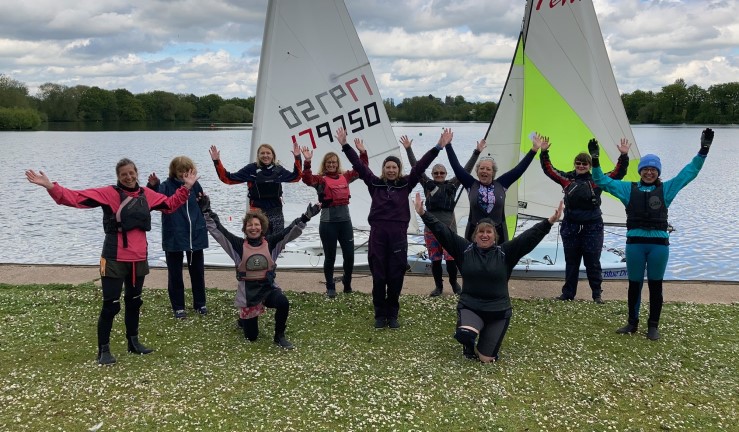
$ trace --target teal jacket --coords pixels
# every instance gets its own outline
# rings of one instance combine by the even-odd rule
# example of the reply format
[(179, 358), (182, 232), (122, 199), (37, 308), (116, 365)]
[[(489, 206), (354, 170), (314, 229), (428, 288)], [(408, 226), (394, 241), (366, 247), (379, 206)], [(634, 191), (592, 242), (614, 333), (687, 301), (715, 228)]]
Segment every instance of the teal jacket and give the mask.
[[(705, 161), (706, 156), (698, 154), (673, 178), (663, 182), (663, 187), (665, 204), (668, 208), (680, 190), (696, 178), (702, 167)], [(619, 199), (626, 207), (630, 200), (631, 188), (632, 182), (615, 180), (605, 175), (600, 166), (592, 168), (593, 180), (597, 186)], [(649, 230), (639, 228), (627, 230), (627, 237), (642, 237), (665, 238), (669, 238), (669, 232), (658, 230)], [(639, 182), (639, 190), (647, 192), (651, 191), (655, 189), (655, 185), (644, 185)]]

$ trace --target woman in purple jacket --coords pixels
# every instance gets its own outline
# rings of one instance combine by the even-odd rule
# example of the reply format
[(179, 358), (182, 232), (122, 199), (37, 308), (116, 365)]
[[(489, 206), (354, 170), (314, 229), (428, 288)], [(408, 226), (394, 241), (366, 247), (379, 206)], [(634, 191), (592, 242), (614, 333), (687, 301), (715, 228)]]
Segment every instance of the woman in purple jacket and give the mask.
[[(352, 164), (353, 168), (368, 187), (371, 198), (371, 205), (368, 221), (370, 225), (369, 250), (369, 264), (373, 280), (372, 292), (375, 315), (375, 328), (383, 328), (387, 326), (393, 329), (398, 328), (399, 298), (407, 265), (407, 231), (411, 215), (409, 200), (409, 196), (415, 186), (419, 183), (421, 176), (438, 154), (440, 150), (450, 143), (453, 136), (451, 129), (444, 129), (437, 145), (426, 153), (411, 170), (410, 175), (402, 176), (402, 163), (397, 156), (389, 156), (384, 160), (380, 177), (375, 176), (368, 166), (364, 165), (354, 149), (348, 144), (342, 145), (342, 150)], [(355, 139), (355, 145), (362, 145), (362, 140)], [(341, 130), (336, 134), (345, 132)]]

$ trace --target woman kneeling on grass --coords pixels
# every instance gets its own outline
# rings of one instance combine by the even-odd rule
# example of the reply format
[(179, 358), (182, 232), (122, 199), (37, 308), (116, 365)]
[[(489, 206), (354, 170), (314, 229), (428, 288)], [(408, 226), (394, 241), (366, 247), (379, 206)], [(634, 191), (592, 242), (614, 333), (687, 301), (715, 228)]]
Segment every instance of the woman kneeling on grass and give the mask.
[(264, 313), (267, 307), (276, 309), (274, 343), (284, 349), (293, 349), (294, 345), (286, 339), (285, 333), (289, 309), (289, 301), (275, 282), (275, 261), (287, 243), (298, 237), (302, 232), (307, 222), (320, 211), (320, 204), (308, 205), (306, 212), (281, 231), (267, 235), (269, 224), (267, 216), (259, 210), (248, 211), (244, 216), (242, 230), (246, 238), (239, 237), (231, 233), (221, 224), (217, 214), (210, 209), (209, 197), (205, 196), (200, 200), (201, 209), (205, 218), (208, 231), (235, 262), (238, 284), (235, 301), (235, 305), (239, 310), (239, 326), (243, 328), (245, 339), (254, 342), (259, 334), (258, 317)]
[(103, 302), (97, 326), (98, 348), (98, 362), (101, 366), (114, 364), (117, 360), (110, 352), (110, 336), (114, 319), (121, 309), (120, 296), (124, 289), (126, 335), (128, 342), (128, 352), (136, 354), (148, 354), (153, 351), (139, 342), (138, 337), (142, 290), (145, 276), (148, 272), (146, 231), (151, 229), (151, 210), (158, 210), (164, 213), (173, 213), (188, 200), (190, 190), (198, 179), (194, 169), (182, 175), (183, 184), (170, 197), (139, 186), (137, 167), (130, 159), (122, 159), (116, 164), (117, 185), (81, 190), (66, 189), (57, 183), (52, 183), (42, 170), (38, 174), (31, 169), (25, 172), (28, 181), (44, 187), (57, 204), (79, 208), (101, 207), (103, 211), (103, 225), (105, 236), (100, 262), (100, 268)]
[(498, 353), (512, 316), (512, 306), (508, 289), (508, 282), (513, 268), (521, 258), (535, 248), (549, 232), (552, 226), (561, 216), (563, 209), (562, 202), (548, 220), (541, 221), (518, 236), (499, 245), (497, 244), (498, 236), (494, 222), (488, 218), (479, 221), (472, 236), (473, 243), (459, 236), (432, 214), (425, 211), (421, 196), (417, 192), (415, 200), (415, 208), (426, 226), (455, 260), (463, 279), (463, 285), (457, 308), (457, 328), (454, 338), (462, 344), (464, 356), (471, 359), (477, 358), (484, 363), (498, 360)]

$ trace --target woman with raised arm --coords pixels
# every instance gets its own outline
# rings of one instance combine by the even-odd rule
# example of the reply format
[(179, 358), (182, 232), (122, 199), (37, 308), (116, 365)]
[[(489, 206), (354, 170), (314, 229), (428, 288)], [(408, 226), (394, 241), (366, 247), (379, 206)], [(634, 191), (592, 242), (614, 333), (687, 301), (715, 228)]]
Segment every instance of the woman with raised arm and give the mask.
[(471, 241), (476, 224), (483, 218), (491, 219), (495, 225), (498, 236), (498, 241), (501, 243), (509, 239), (504, 213), (506, 190), (520, 178), (533, 160), (539, 148), (538, 143), (533, 143), (532, 148), (513, 169), (496, 178), (498, 168), (494, 158), (482, 156), (476, 166), (477, 180), (465, 170), (460, 164), (451, 144), (447, 148), (448, 158), (456, 176), (468, 192), (470, 212), (465, 233), (465, 238)]
[[(532, 137), (532, 141), (538, 141), (541, 149), (540, 161), (542, 169), (547, 176), (563, 188), (565, 206), (563, 219), (560, 225), (560, 232), (563, 243), (565, 258), (565, 280), (559, 300), (575, 300), (579, 276), (580, 262), (584, 262), (589, 283), (592, 293), (592, 298), (595, 303), (602, 304), (602, 271), (600, 261), (604, 240), (604, 226), (601, 208), (601, 199), (602, 189), (594, 183), (591, 172), (592, 160), (588, 153), (582, 152), (575, 156), (572, 171), (565, 172), (554, 168), (549, 156), (550, 143), (548, 138), (537, 133)], [(613, 179), (620, 180), (626, 175), (629, 162), (628, 153), (631, 144), (624, 137), (617, 147), (620, 153), (615, 168), (605, 175)]]
[(117, 359), (110, 353), (110, 336), (114, 318), (120, 310), (120, 295), (124, 292), (126, 337), (128, 342), (128, 352), (136, 354), (148, 354), (154, 351), (139, 342), (139, 325), (142, 291), (145, 275), (149, 273), (146, 232), (151, 229), (151, 210), (158, 210), (164, 213), (172, 213), (187, 201), (192, 187), (198, 179), (195, 170), (184, 173), (182, 186), (170, 197), (139, 186), (137, 168), (133, 161), (123, 158), (116, 165), (117, 185), (81, 190), (72, 190), (50, 181), (43, 171), (26, 170), (25, 174), (29, 182), (44, 187), (57, 204), (79, 208), (90, 208), (101, 207), (103, 211), (103, 226), (105, 237), (100, 262), (100, 270), (103, 302), (97, 325), (98, 351), (97, 360), (100, 365), (112, 365)]
[[(373, 281), (372, 291), (375, 321), (375, 328), (383, 328), (387, 326), (392, 329), (398, 328), (399, 299), (407, 266), (407, 232), (411, 215), (409, 201), (409, 195), (420, 180), (421, 176), (441, 150), (450, 142), (453, 136), (451, 129), (444, 129), (437, 145), (426, 153), (406, 177), (402, 175), (402, 165), (400, 159), (395, 156), (389, 156), (383, 161), (381, 177), (375, 176), (368, 166), (364, 165), (355, 151), (347, 144), (342, 145), (342, 150), (367, 186), (371, 197), (371, 205), (368, 220), (370, 226), (369, 249), (368, 259)], [(354, 139), (355, 144), (359, 150), (363, 144), (360, 139)]]
[[(329, 152), (324, 155), (318, 174), (314, 175), (311, 170), (311, 162), (313, 155), (312, 149), (303, 146), (302, 151), (304, 159), (302, 177), (303, 182), (307, 185), (315, 188), (322, 206), (319, 228), (319, 232), (324, 253), (324, 262), (323, 269), (326, 282), (327, 295), (330, 299), (336, 297), (336, 290), (334, 278), (334, 266), (336, 258), (336, 243), (340, 243), (343, 260), (343, 275), (341, 279), (344, 293), (352, 293), (351, 283), (354, 261), (354, 248), (353, 227), (349, 210), (350, 192), (348, 184), (359, 178), (357, 172), (352, 170), (342, 171), (341, 164), (338, 154), (334, 152)], [(341, 145), (346, 144), (346, 131), (340, 127), (337, 131), (337, 139)], [(363, 165), (368, 165), (368, 157), (366, 151), (363, 146), (358, 148)]]
[(483, 362), (498, 361), (499, 351), (512, 317), (512, 306), (508, 288), (508, 284), (513, 268), (521, 258), (535, 248), (549, 232), (552, 226), (561, 216), (563, 204), (559, 206), (548, 220), (541, 221), (512, 240), (499, 244), (497, 231), (493, 222), (489, 218), (478, 221), (471, 242), (453, 232), (446, 224), (441, 222), (430, 212), (425, 211), (421, 196), (417, 192), (415, 200), (415, 207), (417, 212), (445, 249), (454, 257), (463, 279), (463, 285), (457, 307), (457, 327), (454, 337), (463, 347), (463, 356), (472, 359), (478, 359)]
[[(190, 278), (192, 293), (193, 310), (200, 315), (207, 315), (205, 283), (204, 250), (208, 248), (208, 233), (197, 200), (204, 194), (200, 182), (195, 182), (187, 203), (171, 214), (162, 214), (162, 249), (165, 253), (168, 279), (168, 293), (174, 317), (178, 319), (185, 319), (187, 315), (185, 308), (185, 287), (183, 277), (183, 254), (187, 261), (187, 268)], [(188, 156), (177, 156), (170, 161), (168, 179), (161, 183), (155, 172), (150, 175), (146, 186), (167, 196), (173, 195), (183, 183), (183, 175), (196, 168), (194, 162)]]
[[(456, 234), (457, 226), (454, 212), (457, 202), (457, 192), (462, 183), (455, 177), (447, 181), (447, 168), (441, 164), (435, 164), (432, 168), (432, 179), (423, 173), (421, 183), (425, 194), (426, 210), (433, 213), (439, 220), (447, 224)], [(454, 294), (460, 294), (461, 288), (457, 282), (457, 268), (453, 258), (440, 245), (428, 228), (424, 228), (424, 239), (429, 258), (432, 263), (431, 269), (435, 284), (434, 290), (430, 293), (431, 297), (439, 296), (443, 293), (442, 258), (446, 261), (446, 267), (451, 287)], [(470, 173), (487, 142), (482, 139), (478, 142), (476, 147), (464, 168), (466, 172)], [(415, 166), (417, 162), (411, 146), (413, 141), (405, 135), (400, 138), (401, 145), (405, 148), (411, 167)]]
[(236, 278), (238, 282), (234, 304), (239, 309), (239, 325), (243, 330), (245, 338), (251, 342), (255, 341), (259, 334), (258, 317), (269, 308), (275, 308), (275, 322), (273, 342), (279, 347), (285, 349), (293, 349), (294, 345), (286, 339), (285, 334), (290, 305), (287, 298), (275, 281), (276, 260), (286, 244), (299, 236), (310, 219), (320, 211), (320, 204), (308, 205), (307, 211), (285, 228), (267, 236), (269, 221), (260, 210), (247, 211), (243, 219), (242, 228), (243, 237), (232, 234), (221, 224), (218, 216), (210, 207), (209, 197), (205, 196), (200, 201), (201, 210), (205, 218), (208, 232), (232, 259), (236, 267)]
[(638, 167), (640, 182), (626, 182), (613, 179), (603, 174), (599, 161), (599, 147), (596, 140), (591, 140), (588, 145), (593, 165), (593, 180), (597, 185), (617, 198), (625, 205), (627, 219), (626, 260), (629, 283), (628, 288), (628, 323), (616, 331), (621, 334), (633, 334), (638, 330), (639, 316), (644, 275), (646, 270), (650, 303), (647, 338), (651, 340), (658, 340), (660, 336), (658, 328), (663, 302), (663, 280), (669, 256), (668, 208), (680, 190), (697, 177), (705, 161), (714, 136), (714, 131), (708, 127), (702, 132), (700, 141), (701, 147), (696, 156), (673, 178), (663, 182), (660, 178), (662, 166), (658, 156), (652, 154), (642, 155)]
[(248, 206), (249, 210), (260, 209), (266, 215), (270, 223), (268, 234), (283, 230), (284, 222), (282, 195), (282, 183), (295, 182), (300, 180), (302, 166), (299, 146), (294, 142), (292, 152), (294, 158), (293, 171), (289, 171), (278, 163), (274, 149), (270, 144), (262, 144), (258, 148), (256, 161), (245, 166), (235, 173), (227, 172), (220, 159), (220, 152), (215, 145), (211, 146), (209, 152), (215, 166), (219, 179), (224, 183), (231, 185), (246, 182), (248, 187)]

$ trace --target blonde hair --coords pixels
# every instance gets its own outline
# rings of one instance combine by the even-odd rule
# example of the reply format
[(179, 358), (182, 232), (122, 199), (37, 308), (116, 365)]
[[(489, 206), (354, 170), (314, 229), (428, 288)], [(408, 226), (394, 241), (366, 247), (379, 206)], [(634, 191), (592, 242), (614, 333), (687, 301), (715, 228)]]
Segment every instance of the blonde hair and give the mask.
[(330, 157), (335, 157), (337, 160), (337, 174), (342, 174), (343, 172), (340, 159), (337, 153), (333, 152), (329, 152), (324, 155), (324, 156), (321, 163), (320, 169), (318, 174), (322, 176), (325, 175), (326, 170), (325, 166), (327, 162)]
[(174, 178), (178, 178), (179, 174), (183, 174), (191, 170), (195, 170), (195, 165), (192, 159), (186, 156), (178, 156), (173, 158), (169, 166), (169, 177)]
[(270, 150), (273, 156), (273, 164), (275, 165), (279, 165), (279, 164), (276, 157), (276, 153), (274, 149), (271, 145), (267, 144), (262, 144), (258, 147), (257, 152), (257, 157), (256, 161), (255, 161), (257, 165), (262, 166), (262, 164), (259, 159), (259, 153), (262, 148), (266, 148)]
[(242, 232), (246, 233), (246, 226), (249, 221), (255, 218), (259, 220), (262, 228), (261, 237), (265, 235), (269, 228), (269, 221), (266, 215), (259, 209), (247, 211), (242, 221)]
[(491, 219), (487, 218), (483, 218), (478, 222), (472, 235), (472, 240), (474, 241), (479, 231), (484, 227), (490, 227), (494, 233), (495, 237), (495, 243), (497, 243), (498, 237), (498, 233), (495, 225)]

